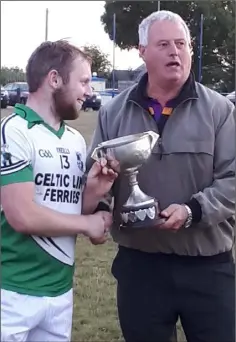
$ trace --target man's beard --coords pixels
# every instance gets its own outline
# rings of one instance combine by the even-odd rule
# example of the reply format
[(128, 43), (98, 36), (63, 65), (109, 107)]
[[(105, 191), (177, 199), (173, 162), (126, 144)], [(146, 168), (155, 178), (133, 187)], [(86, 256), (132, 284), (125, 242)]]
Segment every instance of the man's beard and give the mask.
[(55, 112), (58, 117), (62, 120), (73, 120), (77, 119), (79, 115), (79, 111), (76, 107), (76, 105), (72, 105), (74, 104), (68, 102), (67, 97), (68, 99), (68, 92), (63, 88), (56, 90), (53, 94), (53, 99)]

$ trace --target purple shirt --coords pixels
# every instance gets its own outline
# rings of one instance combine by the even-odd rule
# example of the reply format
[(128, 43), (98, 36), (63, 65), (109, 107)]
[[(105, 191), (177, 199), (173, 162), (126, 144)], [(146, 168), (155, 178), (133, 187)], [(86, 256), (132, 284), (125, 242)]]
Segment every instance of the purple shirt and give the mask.
[(168, 116), (172, 113), (174, 105), (175, 105), (175, 100), (170, 100), (166, 103), (165, 107), (162, 108), (161, 104), (156, 100), (151, 98), (148, 98), (147, 103), (147, 108), (150, 114), (153, 115), (154, 118), (157, 123), (162, 115), (168, 115)]

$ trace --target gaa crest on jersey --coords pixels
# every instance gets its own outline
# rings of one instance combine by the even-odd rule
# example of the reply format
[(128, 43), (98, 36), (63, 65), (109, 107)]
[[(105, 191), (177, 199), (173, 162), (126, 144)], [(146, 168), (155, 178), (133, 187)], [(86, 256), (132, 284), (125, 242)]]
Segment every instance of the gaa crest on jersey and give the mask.
[(80, 152), (76, 152), (77, 162), (78, 167), (82, 173), (83, 172), (85, 171), (84, 168), (84, 164), (82, 160), (82, 156)]

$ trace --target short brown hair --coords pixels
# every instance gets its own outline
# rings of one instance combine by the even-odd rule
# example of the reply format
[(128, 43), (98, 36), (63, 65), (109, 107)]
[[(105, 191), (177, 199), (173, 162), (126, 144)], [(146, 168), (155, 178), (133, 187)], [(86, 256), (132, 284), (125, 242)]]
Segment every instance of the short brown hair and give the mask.
[(72, 63), (77, 57), (81, 56), (81, 58), (87, 60), (91, 65), (91, 60), (90, 56), (85, 53), (80, 49), (72, 45), (66, 40), (59, 40), (54, 42), (48, 41), (44, 42), (39, 46), (36, 49), (29, 58), (26, 69), (26, 77), (29, 88), (30, 93), (36, 92), (42, 84), (44, 79), (50, 71), (54, 69), (58, 71), (59, 74), (62, 78), (64, 85), (69, 81), (69, 76), (71, 69)]

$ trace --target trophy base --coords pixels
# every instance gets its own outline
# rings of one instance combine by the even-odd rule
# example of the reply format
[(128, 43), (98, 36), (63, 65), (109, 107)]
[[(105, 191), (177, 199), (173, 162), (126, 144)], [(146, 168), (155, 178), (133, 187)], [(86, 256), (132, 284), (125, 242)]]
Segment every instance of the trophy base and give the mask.
[(144, 206), (130, 210), (126, 209), (122, 211), (121, 216), (122, 223), (120, 225), (120, 229), (124, 229), (131, 228), (133, 229), (150, 228), (162, 223), (166, 220), (160, 216), (160, 211), (159, 207), (158, 202), (154, 201), (152, 205)]

